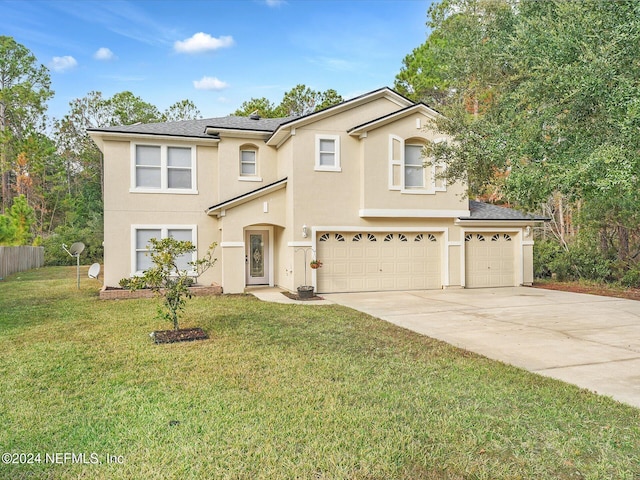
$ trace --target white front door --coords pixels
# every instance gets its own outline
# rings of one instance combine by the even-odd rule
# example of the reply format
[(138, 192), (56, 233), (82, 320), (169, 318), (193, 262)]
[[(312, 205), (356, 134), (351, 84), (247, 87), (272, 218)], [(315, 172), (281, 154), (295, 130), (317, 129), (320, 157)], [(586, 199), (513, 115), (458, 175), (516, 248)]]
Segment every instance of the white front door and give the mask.
[(269, 230), (251, 230), (246, 232), (246, 237), (245, 241), (246, 247), (246, 285), (269, 285)]

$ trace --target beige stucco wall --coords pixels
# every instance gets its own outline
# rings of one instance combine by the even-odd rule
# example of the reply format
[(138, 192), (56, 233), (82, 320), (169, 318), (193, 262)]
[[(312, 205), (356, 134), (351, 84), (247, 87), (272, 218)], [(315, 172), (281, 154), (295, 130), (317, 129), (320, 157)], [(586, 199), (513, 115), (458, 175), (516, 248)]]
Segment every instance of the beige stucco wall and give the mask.
[[(214, 203), (222, 202), (279, 180), (276, 157), (277, 153), (276, 148), (265, 145), (264, 138), (232, 138), (224, 135), (218, 146), (218, 153), (217, 178), (224, 179), (216, 185), (216, 198)], [(257, 174), (254, 178), (240, 175), (240, 148), (253, 149), (257, 151)], [(258, 182), (256, 178), (262, 179)]]
[[(438, 210), (468, 210), (467, 200), (464, 196), (465, 186), (460, 184), (449, 185), (446, 190), (429, 193), (419, 190), (415, 190), (410, 193), (389, 189), (389, 166), (390, 134), (406, 140), (418, 140), (423, 144), (438, 139), (442, 139), (442, 136), (425, 128), (430, 118), (420, 113), (416, 113), (400, 119), (387, 126), (367, 132), (367, 137), (360, 140), (362, 151), (363, 163), (361, 181), (363, 186), (361, 208), (366, 209)], [(431, 169), (427, 169), (429, 181)]]
[[(206, 215), (204, 210), (213, 203), (216, 180), (216, 147), (199, 144), (196, 148), (197, 194), (136, 193), (131, 191), (131, 142), (128, 140), (104, 141), (103, 151), (105, 158), (105, 194), (104, 211), (105, 233), (104, 239), (105, 257), (104, 282), (106, 286), (117, 286), (120, 279), (130, 276), (132, 251), (131, 239), (132, 225), (164, 226), (197, 225), (197, 248), (202, 252), (213, 242), (219, 242), (217, 220)], [(199, 279), (199, 283), (208, 284), (220, 281), (221, 264), (218, 264)], [(179, 146), (193, 146), (192, 142), (172, 141), (168, 144)], [(214, 256), (218, 257), (219, 249)], [(157, 143), (147, 141), (143, 143)]]
[(523, 244), (523, 285), (531, 286), (534, 280), (533, 267), (533, 241), (524, 241)]

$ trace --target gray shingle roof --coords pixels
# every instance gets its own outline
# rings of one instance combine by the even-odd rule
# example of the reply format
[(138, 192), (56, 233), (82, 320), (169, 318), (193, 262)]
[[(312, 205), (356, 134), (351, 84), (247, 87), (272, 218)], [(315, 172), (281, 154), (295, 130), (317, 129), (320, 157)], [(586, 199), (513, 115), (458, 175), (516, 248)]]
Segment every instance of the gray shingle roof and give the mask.
[(469, 207), (471, 215), (467, 217), (460, 217), (460, 220), (489, 220), (534, 221), (542, 221), (549, 220), (545, 217), (525, 213), (510, 208), (502, 207), (481, 202), (470, 200), (469, 203)]
[(296, 117), (274, 118), (260, 118), (256, 120), (248, 117), (232, 116), (171, 122), (139, 124), (97, 128), (88, 130), (94, 132), (126, 133), (133, 134), (160, 135), (166, 135), (183, 137), (212, 138), (212, 135), (206, 134), (205, 129), (210, 128), (225, 130), (236, 130), (272, 132), (276, 130), (280, 125), (293, 119)]

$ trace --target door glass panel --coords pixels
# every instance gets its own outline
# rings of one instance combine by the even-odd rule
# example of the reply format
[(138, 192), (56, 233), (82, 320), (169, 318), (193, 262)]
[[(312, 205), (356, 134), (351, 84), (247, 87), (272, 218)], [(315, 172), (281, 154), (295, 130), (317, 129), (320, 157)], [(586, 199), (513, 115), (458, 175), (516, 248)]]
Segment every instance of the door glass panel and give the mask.
[(250, 277), (264, 277), (264, 251), (263, 234), (250, 234)]

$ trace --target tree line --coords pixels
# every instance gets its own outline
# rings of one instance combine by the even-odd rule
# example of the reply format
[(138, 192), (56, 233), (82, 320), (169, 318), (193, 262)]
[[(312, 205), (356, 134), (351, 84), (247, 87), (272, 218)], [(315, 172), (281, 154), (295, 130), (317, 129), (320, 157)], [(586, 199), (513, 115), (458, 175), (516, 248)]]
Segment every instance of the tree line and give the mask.
[[(40, 64), (30, 50), (6, 35), (0, 37), (0, 245), (45, 245), (46, 264), (67, 264), (69, 260), (60, 244), (81, 241), (86, 245), (83, 262), (102, 261), (104, 183), (102, 154), (87, 134), (86, 129), (140, 123), (179, 121), (202, 118), (201, 112), (192, 101), (187, 99), (176, 102), (164, 111), (128, 91), (120, 92), (108, 98), (95, 90), (70, 102), (68, 112), (63, 118), (49, 120), (46, 114), (48, 100), (54, 95), (48, 69)], [(342, 97), (333, 90), (317, 92), (303, 85), (298, 85), (285, 94), (278, 106), (264, 98), (245, 101), (234, 115), (247, 115), (256, 113), (264, 117), (296, 116), (306, 114), (342, 101)]]
[(471, 196), (545, 214), (551, 220), (539, 230), (535, 259), (536, 275), (623, 282), (627, 285), (640, 285), (640, 192), (637, 184), (640, 165), (640, 63), (638, 59), (640, 40), (640, 3), (634, 0), (584, 0), (577, 2), (561, 0), (443, 0), (429, 7), (427, 25), (431, 31), (425, 42), (405, 57), (394, 88), (416, 101), (424, 101), (443, 114), (434, 126), (454, 140), (429, 146), (428, 153), (448, 167), (444, 175), (450, 180), (468, 179)]

